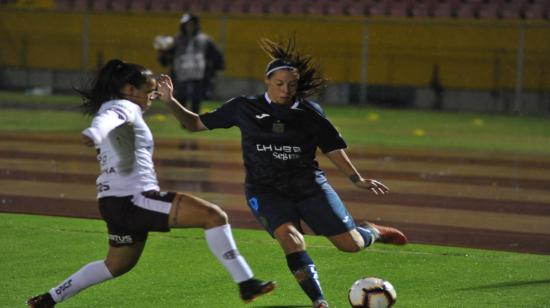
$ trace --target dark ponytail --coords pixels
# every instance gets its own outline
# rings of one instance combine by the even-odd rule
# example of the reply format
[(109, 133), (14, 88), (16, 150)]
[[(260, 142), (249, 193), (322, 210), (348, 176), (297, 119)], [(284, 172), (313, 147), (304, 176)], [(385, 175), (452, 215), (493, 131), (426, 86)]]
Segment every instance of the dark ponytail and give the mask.
[(262, 38), (259, 43), (262, 50), (274, 60), (270, 63), (275, 63), (277, 59), (282, 63), (284, 63), (297, 69), (299, 76), (297, 91), (297, 99), (303, 99), (318, 93), (326, 87), (327, 81), (326, 79), (322, 77), (319, 67), (313, 60), (311, 56), (302, 54), (296, 50), (296, 40), (294, 36), (290, 37), (286, 43), (276, 43), (266, 38)]
[(94, 78), (90, 82), (87, 88), (83, 89), (74, 89), (82, 96), (82, 103), (80, 107), (83, 113), (87, 115), (95, 115), (103, 103), (112, 99), (122, 98), (121, 90), (125, 84), (130, 84), (139, 87), (152, 80), (153, 76), (151, 71), (138, 64), (126, 63), (118, 59), (114, 59), (109, 61), (102, 67)]

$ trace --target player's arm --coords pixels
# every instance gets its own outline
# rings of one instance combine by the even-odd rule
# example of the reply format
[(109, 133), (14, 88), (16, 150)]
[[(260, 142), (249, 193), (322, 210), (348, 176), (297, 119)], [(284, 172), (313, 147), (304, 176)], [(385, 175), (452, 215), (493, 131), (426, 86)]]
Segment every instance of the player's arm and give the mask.
[(173, 84), (170, 77), (166, 75), (161, 75), (158, 79), (158, 90), (161, 100), (166, 103), (176, 118), (183, 127), (192, 132), (206, 130), (207, 128), (202, 122), (197, 114), (187, 109), (178, 102), (173, 96)]
[(100, 113), (93, 118), (91, 126), (82, 131), (81, 136), (81, 142), (85, 145), (90, 147), (101, 144), (101, 143), (112, 130), (128, 121), (133, 121), (132, 111), (124, 106), (123, 104), (118, 104)]
[(389, 188), (382, 183), (376, 180), (372, 179), (367, 179), (363, 178), (352, 163), (344, 149), (338, 149), (325, 153), (325, 154), (333, 164), (353, 182), (358, 187), (371, 190), (374, 194), (378, 195), (382, 195), (389, 191)]

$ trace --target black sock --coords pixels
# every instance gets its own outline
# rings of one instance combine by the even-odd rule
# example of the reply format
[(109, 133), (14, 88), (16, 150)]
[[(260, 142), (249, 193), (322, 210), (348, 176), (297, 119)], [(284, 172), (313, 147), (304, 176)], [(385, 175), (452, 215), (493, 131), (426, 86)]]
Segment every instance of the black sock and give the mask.
[(56, 303), (53, 299), (49, 292), (45, 293), (46, 302), (51, 305), (52, 305), (52, 306), (56, 304)]
[(309, 256), (306, 251), (301, 251), (293, 253), (286, 256), (288, 266), (290, 270), (293, 274), (303, 290), (313, 302), (320, 299), (324, 299), (323, 291), (322, 291), (315, 266), (312, 260)]

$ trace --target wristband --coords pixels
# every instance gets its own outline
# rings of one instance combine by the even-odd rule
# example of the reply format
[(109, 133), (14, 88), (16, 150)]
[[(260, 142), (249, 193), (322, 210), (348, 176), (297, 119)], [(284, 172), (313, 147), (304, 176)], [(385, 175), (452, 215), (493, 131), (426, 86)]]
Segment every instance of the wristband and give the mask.
[(354, 175), (350, 175), (349, 178), (353, 183), (356, 183), (360, 181), (361, 177), (357, 174), (352, 174)]

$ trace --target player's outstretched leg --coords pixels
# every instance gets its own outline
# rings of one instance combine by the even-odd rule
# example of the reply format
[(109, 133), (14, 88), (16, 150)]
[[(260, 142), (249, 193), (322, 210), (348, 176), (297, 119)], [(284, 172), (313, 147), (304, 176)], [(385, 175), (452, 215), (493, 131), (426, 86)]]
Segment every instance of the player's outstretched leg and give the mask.
[(262, 295), (267, 294), (274, 290), (276, 287), (276, 281), (263, 281), (253, 278), (246, 281), (239, 283), (239, 287), (241, 299), (246, 303), (248, 303), (254, 300), (258, 297)]
[(371, 232), (374, 236), (375, 242), (379, 242), (388, 244), (403, 245), (407, 243), (408, 241), (407, 237), (399, 230), (395, 228), (386, 226), (379, 225), (369, 222), (365, 222), (358, 228), (363, 228)]

